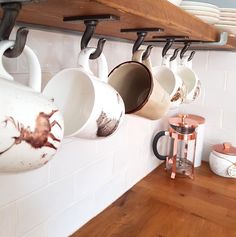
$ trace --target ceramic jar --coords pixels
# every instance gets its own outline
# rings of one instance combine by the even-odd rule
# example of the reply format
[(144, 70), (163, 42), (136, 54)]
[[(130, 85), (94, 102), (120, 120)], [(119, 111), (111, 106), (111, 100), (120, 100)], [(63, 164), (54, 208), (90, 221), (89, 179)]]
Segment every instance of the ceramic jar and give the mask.
[(209, 162), (211, 170), (217, 175), (229, 178), (236, 178), (236, 147), (234, 147), (229, 143), (225, 143), (221, 144), (213, 145), (213, 149), (211, 153), (210, 152)]

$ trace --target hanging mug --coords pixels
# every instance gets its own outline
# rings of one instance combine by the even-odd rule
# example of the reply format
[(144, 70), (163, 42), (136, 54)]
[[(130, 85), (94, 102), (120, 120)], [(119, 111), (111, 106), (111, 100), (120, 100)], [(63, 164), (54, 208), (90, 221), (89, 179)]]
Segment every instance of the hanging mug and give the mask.
[(114, 68), (109, 75), (109, 84), (117, 90), (123, 99), (125, 104), (125, 112), (128, 114), (133, 114), (137, 115), (153, 120), (159, 119), (163, 117), (167, 112), (170, 106), (169, 97), (167, 93), (154, 78), (149, 68), (142, 63), (142, 57), (145, 50), (137, 50), (133, 55), (132, 61), (129, 61), (122, 63)]
[(190, 103), (194, 101), (199, 97), (201, 90), (201, 84), (199, 79), (197, 75), (192, 68), (192, 60), (189, 60), (189, 55), (185, 55), (180, 61), (180, 65), (178, 66), (176, 70), (176, 74), (181, 78), (184, 83), (186, 87), (186, 95), (184, 101), (184, 103)]
[[(171, 106), (169, 107), (172, 109), (176, 109), (183, 101), (185, 97), (186, 93), (186, 88), (184, 83), (180, 77), (175, 73), (176, 61), (176, 60), (171, 61), (172, 54), (167, 54), (162, 58), (162, 62), (161, 66), (152, 67), (152, 72), (155, 78), (160, 84), (165, 91), (169, 94)], [(146, 61), (148, 60), (148, 59), (144, 61), (144, 64), (150, 63)]]
[(5, 51), (14, 45), (14, 41), (0, 41), (0, 127), (0, 172), (18, 172), (38, 168), (47, 163), (55, 154), (62, 140), (64, 127), (62, 117), (57, 108), (52, 102), (48, 100), (39, 93), (41, 89), (41, 69), (37, 58), (33, 51), (26, 45), (23, 52), (26, 55), (29, 66), (29, 87), (16, 82), (11, 75), (7, 73), (2, 63), (2, 58)]
[(84, 48), (79, 54), (78, 60), (79, 68), (71, 68), (65, 69), (56, 74), (48, 83), (44, 89), (43, 94), (53, 100), (63, 114), (65, 126), (65, 136), (69, 137), (74, 136), (82, 138), (91, 139), (106, 137), (112, 134), (117, 130), (123, 119), (124, 115), (124, 103), (118, 92), (113, 89), (107, 82), (108, 69), (106, 59), (102, 53), (98, 59), (98, 78), (91, 71), (89, 65), (89, 56), (97, 49), (93, 48)]

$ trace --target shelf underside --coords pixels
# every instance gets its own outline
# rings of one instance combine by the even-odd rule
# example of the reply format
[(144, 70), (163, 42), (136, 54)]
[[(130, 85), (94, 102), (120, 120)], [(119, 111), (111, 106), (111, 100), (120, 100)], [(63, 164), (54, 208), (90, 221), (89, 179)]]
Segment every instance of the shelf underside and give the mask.
[[(17, 20), (20, 23), (46, 27), (53, 30), (62, 30), (83, 32), (85, 29), (83, 22), (77, 22), (73, 23), (63, 22), (64, 17), (88, 15), (92, 15), (111, 14), (120, 17), (120, 21), (100, 21), (96, 29), (96, 35), (100, 35), (119, 40), (130, 40), (134, 41), (137, 37), (136, 33), (121, 33), (119, 29), (126, 28), (164, 28), (164, 33), (149, 33), (146, 38), (146, 40), (151, 40), (153, 36), (160, 35), (169, 35), (188, 36), (192, 39), (206, 41), (217, 41), (220, 33), (213, 27), (192, 16), (165, 0), (89, 0), (48, 0), (33, 4), (28, 4), (23, 7)], [(215, 49), (232, 50), (236, 49), (236, 38), (230, 35), (227, 45), (215, 48)], [(203, 44), (197, 48), (204, 49)]]

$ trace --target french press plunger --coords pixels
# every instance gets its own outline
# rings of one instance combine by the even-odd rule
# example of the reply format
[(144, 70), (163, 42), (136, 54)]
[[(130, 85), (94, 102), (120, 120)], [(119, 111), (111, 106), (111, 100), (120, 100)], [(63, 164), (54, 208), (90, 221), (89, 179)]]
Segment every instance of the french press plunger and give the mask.
[[(194, 163), (196, 143), (197, 131), (198, 123), (191, 119), (187, 118), (187, 115), (178, 115), (178, 117), (172, 117), (168, 119), (169, 125), (170, 126), (168, 131), (161, 131), (156, 134), (153, 141), (153, 151), (155, 155), (158, 159), (166, 161), (166, 169), (171, 172), (171, 178), (174, 179), (177, 173), (178, 175), (187, 176), (193, 179), (194, 167)], [(161, 155), (158, 151), (157, 147), (159, 139), (164, 136), (169, 136), (171, 139), (171, 147), (169, 155)], [(188, 153), (190, 149), (194, 149), (191, 152), (193, 155), (191, 162), (188, 158)]]

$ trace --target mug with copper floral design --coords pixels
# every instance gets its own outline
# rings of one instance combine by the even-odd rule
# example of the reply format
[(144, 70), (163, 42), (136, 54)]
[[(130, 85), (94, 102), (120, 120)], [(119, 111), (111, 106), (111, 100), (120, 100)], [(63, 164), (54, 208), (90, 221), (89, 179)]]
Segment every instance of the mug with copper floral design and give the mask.
[(186, 87), (186, 95), (183, 102), (186, 103), (190, 103), (194, 101), (199, 97), (201, 90), (201, 84), (199, 79), (196, 73), (192, 68), (192, 60), (189, 60), (189, 55), (186, 55), (180, 60), (180, 64), (177, 66), (176, 70), (176, 74), (181, 78), (184, 83)]
[(148, 58), (142, 62), (146, 65), (150, 65), (147, 67), (151, 68), (152, 73), (154, 77), (159, 83), (165, 91), (169, 94), (170, 102), (170, 109), (174, 109), (178, 107), (183, 102), (186, 95), (186, 89), (185, 84), (182, 80), (178, 74), (176, 74), (174, 69), (176, 65), (176, 60), (171, 61), (172, 54), (167, 54), (162, 58), (162, 62), (161, 66), (157, 66), (153, 67), (152, 68), (150, 58)]

